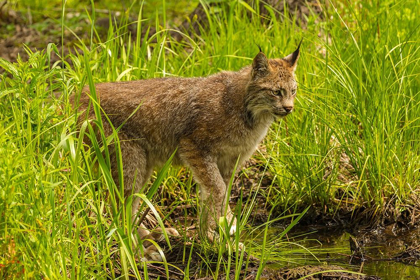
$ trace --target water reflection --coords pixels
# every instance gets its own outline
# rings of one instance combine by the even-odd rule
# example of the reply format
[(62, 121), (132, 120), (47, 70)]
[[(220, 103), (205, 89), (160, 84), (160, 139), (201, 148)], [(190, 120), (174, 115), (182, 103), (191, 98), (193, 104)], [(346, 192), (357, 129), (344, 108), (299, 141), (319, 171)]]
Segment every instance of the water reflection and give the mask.
[[(385, 280), (406, 279), (420, 279), (420, 262), (414, 258), (409, 262), (404, 263), (392, 260), (395, 256), (404, 251), (408, 248), (418, 246), (420, 239), (420, 230), (418, 229), (401, 233), (397, 235), (392, 232), (385, 229), (380, 232), (371, 232), (364, 234), (358, 234), (356, 239), (360, 246), (361, 253), (366, 261), (362, 262), (351, 258), (352, 254), (350, 247), (352, 236), (343, 230), (333, 231), (329, 229), (325, 230), (316, 230), (309, 228), (305, 228), (301, 232), (288, 237), (289, 241), (298, 243), (308, 248), (314, 253), (315, 257), (310, 254), (298, 253), (298, 258), (290, 258), (297, 260), (297, 263), (283, 262), (278, 262), (272, 265), (272, 268), (286, 266), (329, 264), (332, 265), (338, 265), (349, 270), (378, 276)], [(271, 228), (268, 234), (268, 240), (274, 240), (282, 231), (281, 229)], [(350, 264), (351, 259), (353, 264)]]

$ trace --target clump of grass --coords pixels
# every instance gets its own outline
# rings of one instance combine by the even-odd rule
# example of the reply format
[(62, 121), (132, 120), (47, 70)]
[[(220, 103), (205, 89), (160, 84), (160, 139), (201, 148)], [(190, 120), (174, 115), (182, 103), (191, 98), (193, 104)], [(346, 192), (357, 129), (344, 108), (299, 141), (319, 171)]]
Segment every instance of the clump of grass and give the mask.
[(327, 207), (333, 212), (341, 205), (369, 208), (380, 214), (390, 202), (397, 213), (409, 205), (415, 206), (419, 191), (419, 117), (419, 67), (418, 26), (413, 19), (419, 8), (414, 2), (406, 1), (392, 4), (357, 1), (344, 7), (338, 1), (325, 14), (330, 19), (322, 24), (320, 39), (313, 39), (304, 53), (299, 66), (305, 71), (298, 71), (300, 93), (295, 115), (276, 126), (265, 142), (268, 150), (270, 172), (276, 175), (276, 182), (270, 192), (274, 195), (273, 206), (284, 210), (293, 205), (299, 208), (310, 203)]

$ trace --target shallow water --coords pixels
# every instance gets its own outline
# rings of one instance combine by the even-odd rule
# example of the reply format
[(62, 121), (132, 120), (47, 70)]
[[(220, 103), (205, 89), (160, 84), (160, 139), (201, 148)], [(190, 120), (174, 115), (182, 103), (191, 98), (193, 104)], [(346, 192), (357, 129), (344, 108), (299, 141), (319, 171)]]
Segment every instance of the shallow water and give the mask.
[[(321, 230), (316, 230), (307, 228), (302, 231), (312, 233), (306, 234), (295, 233), (296, 238), (289, 237), (290, 241), (296, 242), (310, 249), (319, 260), (309, 254), (300, 254), (301, 261), (299, 261), (299, 265), (317, 265), (321, 264), (338, 265), (349, 270), (377, 276), (385, 280), (408, 279), (412, 280), (415, 279), (420, 280), (420, 260), (413, 259), (403, 263), (391, 259), (408, 248), (415, 247), (419, 250), (420, 236), (420, 230), (418, 229), (395, 234), (390, 230), (385, 229), (379, 232), (361, 234), (357, 234), (357, 239), (361, 245), (360, 249), (365, 260), (363, 261), (356, 257), (351, 258), (350, 241), (350, 234), (343, 231)], [(271, 229), (269, 235), (273, 237), (281, 232), (279, 229)], [(287, 266), (296, 266), (296, 264), (287, 263)]]

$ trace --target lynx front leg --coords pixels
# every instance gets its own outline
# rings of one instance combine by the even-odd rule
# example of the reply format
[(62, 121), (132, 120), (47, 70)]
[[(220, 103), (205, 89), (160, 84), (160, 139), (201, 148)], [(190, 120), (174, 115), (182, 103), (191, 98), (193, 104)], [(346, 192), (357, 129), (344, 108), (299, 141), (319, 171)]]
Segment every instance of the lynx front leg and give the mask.
[(209, 239), (213, 241), (215, 237), (214, 229), (216, 229), (219, 219), (224, 213), (226, 198), (226, 193), (227, 189), (216, 162), (210, 155), (196, 148), (188, 142), (188, 145), (183, 145), (187, 148), (180, 148), (179, 151), (180, 156), (185, 163), (192, 170), (195, 181), (200, 185), (200, 199), (201, 206), (199, 219), (200, 223), (200, 230), (202, 234), (206, 235)]
[[(228, 190), (229, 190), (229, 185), (233, 175), (234, 176), (235, 176), (237, 169), (235, 169), (235, 168), (237, 164), (237, 160), (236, 158), (233, 158), (229, 159), (221, 160), (218, 162), (218, 166), (221, 173), (223, 179)], [(230, 229), (229, 234), (233, 236), (236, 232), (237, 228), (237, 221), (229, 205), (228, 204), (228, 208), (226, 217), (230, 226), (231, 226)], [(226, 192), (226, 203), (229, 203), (228, 196), (228, 192)]]

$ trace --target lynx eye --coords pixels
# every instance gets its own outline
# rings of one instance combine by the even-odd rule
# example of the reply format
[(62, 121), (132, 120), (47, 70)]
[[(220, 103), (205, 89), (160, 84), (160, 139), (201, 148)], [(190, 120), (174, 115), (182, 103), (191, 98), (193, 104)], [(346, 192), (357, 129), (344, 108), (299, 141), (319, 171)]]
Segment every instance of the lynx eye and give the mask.
[(295, 96), (297, 91), (298, 90), (294, 89), (291, 91), (292, 96)]
[(284, 96), (286, 94), (286, 90), (284, 89), (280, 89), (278, 90), (272, 91), (273, 95), (280, 96)]

